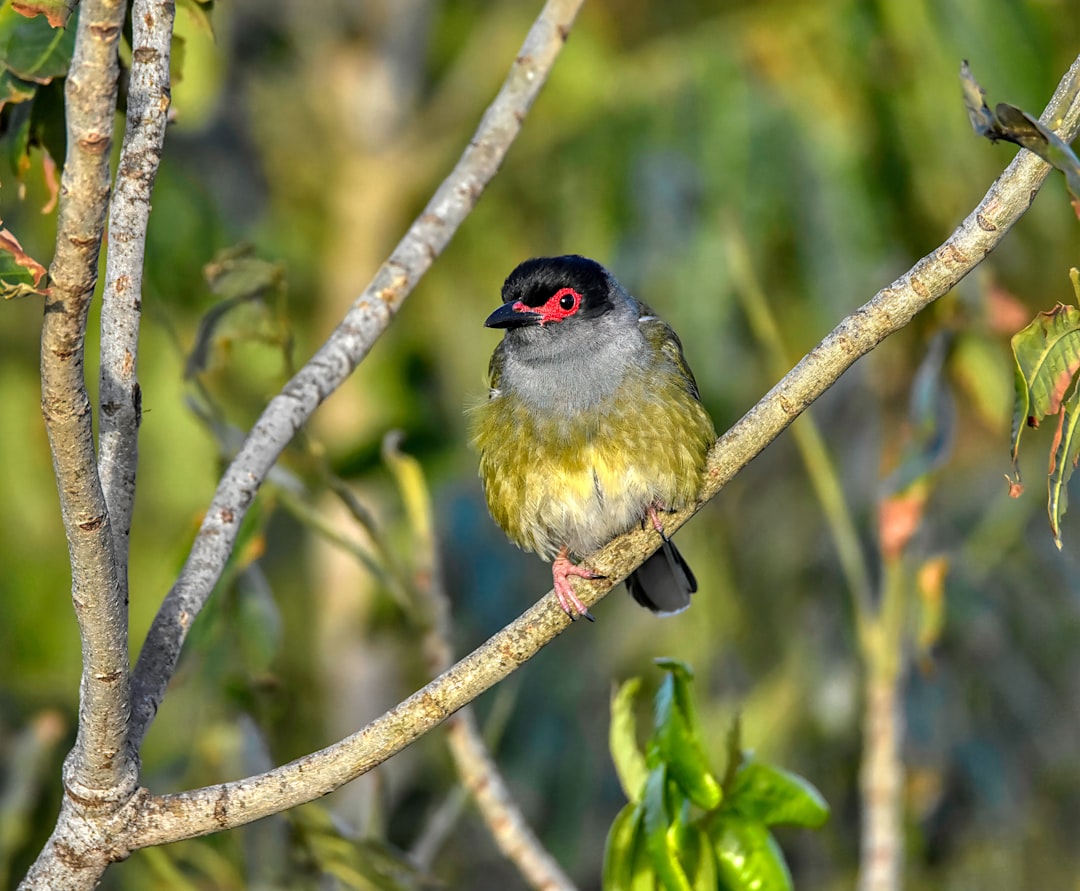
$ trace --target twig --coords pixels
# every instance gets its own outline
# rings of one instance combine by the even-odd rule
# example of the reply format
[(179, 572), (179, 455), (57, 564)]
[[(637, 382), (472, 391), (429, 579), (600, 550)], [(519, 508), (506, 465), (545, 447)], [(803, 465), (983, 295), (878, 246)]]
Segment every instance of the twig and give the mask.
[(135, 494), (138, 430), (141, 418), (141, 396), (137, 376), (138, 340), (141, 313), (143, 266), (151, 193), (160, 161), (170, 100), (170, 56), (175, 6), (172, 0), (134, 0), (132, 19), (132, 59), (127, 99), (126, 127), (109, 216), (109, 242), (101, 315), (101, 354), (99, 400), (99, 469), (114, 539), (114, 549), (124, 598), (127, 594), (128, 545)]
[(80, 11), (74, 58), (65, 86), (69, 146), (63, 172), (55, 258), (50, 268), (51, 292), (46, 301), (42, 337), (42, 409), (52, 451), (72, 569), (72, 596), (82, 638), (83, 660), (79, 730), (76, 745), (66, 765), (65, 782), (69, 796), (84, 804), (106, 803), (98, 799), (122, 801), (135, 789), (136, 766), (125, 746), (129, 710), (129, 685), (126, 600), (121, 590), (110, 525), (94, 455), (91, 409), (84, 381), (84, 338), (88, 309), (94, 290), (109, 188), (109, 160), (118, 78), (117, 45), (126, 7), (122, 0), (89, 0)]
[(269, 404), (221, 480), (184, 567), (157, 614), (141, 650), (134, 677), (132, 740), (137, 747), (144, 737), (174, 669), (187, 631), (207, 600), (227, 560), (242, 521), (259, 486), (285, 446), (326, 397), (342, 383), (362, 359), (473, 207), (505, 156), (566, 39), (582, 0), (548, 0), (529, 32), (501, 90), (485, 114), (474, 137), (459, 162), (324, 345)]

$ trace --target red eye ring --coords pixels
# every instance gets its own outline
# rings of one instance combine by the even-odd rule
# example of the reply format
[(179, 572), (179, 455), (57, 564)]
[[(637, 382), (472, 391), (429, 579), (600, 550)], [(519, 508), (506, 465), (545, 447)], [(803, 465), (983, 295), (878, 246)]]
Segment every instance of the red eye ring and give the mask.
[(582, 300), (582, 295), (572, 288), (564, 287), (556, 292), (540, 307), (536, 311), (542, 315), (541, 325), (551, 322), (558, 322), (574, 314), (579, 310)]

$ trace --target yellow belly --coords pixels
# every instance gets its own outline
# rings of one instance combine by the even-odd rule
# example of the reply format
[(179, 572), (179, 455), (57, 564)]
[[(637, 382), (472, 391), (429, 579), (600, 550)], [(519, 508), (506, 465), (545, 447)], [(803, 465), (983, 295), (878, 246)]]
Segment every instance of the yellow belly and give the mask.
[(551, 560), (563, 546), (578, 555), (588, 554), (640, 521), (653, 503), (669, 509), (684, 508), (697, 493), (707, 451), (715, 439), (712, 423), (701, 404), (681, 387), (647, 389), (645, 397), (634, 400), (615, 398), (608, 407), (573, 418), (536, 420), (513, 394), (497, 395), (475, 410), (474, 441), (481, 451), (480, 473), (491, 515), (515, 544)]

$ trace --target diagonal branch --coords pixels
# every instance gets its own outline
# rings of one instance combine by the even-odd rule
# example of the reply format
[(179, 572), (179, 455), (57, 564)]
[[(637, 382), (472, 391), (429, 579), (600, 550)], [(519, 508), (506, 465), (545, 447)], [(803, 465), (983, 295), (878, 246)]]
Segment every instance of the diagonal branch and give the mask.
[(109, 188), (109, 160), (117, 91), (117, 46), (126, 7), (124, 0), (88, 0), (80, 10), (74, 56), (65, 88), (69, 146), (63, 172), (55, 258), (50, 268), (51, 290), (46, 302), (41, 343), (42, 408), (52, 453), (72, 569), (72, 598), (80, 629), (83, 654), (79, 729), (75, 746), (64, 768), (68, 801), (86, 808), (115, 806), (131, 795), (138, 777), (133, 755), (125, 746), (130, 705), (126, 599), (121, 588), (108, 513), (95, 463), (91, 411), (84, 378), (84, 339), (89, 305), (94, 291)]
[(137, 375), (138, 341), (141, 313), (143, 267), (151, 194), (160, 161), (170, 101), (170, 56), (175, 6), (172, 0), (134, 0), (132, 19), (132, 58), (127, 99), (127, 120), (109, 218), (109, 242), (101, 315), (101, 352), (99, 402), (99, 468), (114, 538), (114, 547), (123, 596), (127, 596), (128, 545), (135, 494), (138, 430), (141, 418), (141, 398)]
[[(446, 723), (447, 742), (457, 771), (463, 785), (471, 795), (498, 848), (517, 868), (529, 885), (538, 891), (574, 891), (575, 887), (555, 859), (543, 846), (529, 825), (483, 739), (473, 708), (466, 706), (450, 716)], [(413, 589), (424, 633), (420, 643), (431, 674), (448, 671), (453, 665), (451, 604), (446, 592), (434, 532), (434, 513), (429, 492), (418, 462), (399, 450), (399, 435), (390, 434), (383, 443), (384, 457), (396, 477), (410, 520), (415, 565)]]
[[(172, 795), (154, 796), (144, 789), (133, 799), (129, 816), (131, 847), (158, 844), (232, 828), (326, 794), (391, 757), (518, 668), (571, 623), (550, 595), (538, 602), (516, 620), (419, 691), (353, 735), (329, 747), (255, 777)], [(1029, 207), (1050, 167), (1029, 153), (1021, 152), (987, 193), (982, 202), (944, 244), (842, 322), (722, 438), (710, 452), (708, 471), (698, 508), (711, 498), (852, 364), (890, 334), (904, 326), (920, 310), (944, 294), (981, 261)], [(637, 530), (618, 538), (595, 555), (590, 563), (608, 577), (579, 587), (578, 594), (591, 607), (656, 548), (655, 534)], [(1061, 138), (1071, 142), (1080, 130), (1079, 57), (1057, 89), (1043, 119), (1058, 125)], [(685, 522), (693, 511), (672, 518)]]
[(459, 162), (328, 340), (267, 406), (219, 484), (184, 567), (155, 618), (139, 656), (134, 675), (132, 742), (137, 748), (144, 737), (175, 668), (186, 633), (208, 599), (232, 549), (242, 521), (260, 485), (284, 448), (317, 408), (353, 371), (477, 202), (483, 190), (498, 169), (566, 39), (583, 0), (548, 0), (530, 31), (504, 83)]

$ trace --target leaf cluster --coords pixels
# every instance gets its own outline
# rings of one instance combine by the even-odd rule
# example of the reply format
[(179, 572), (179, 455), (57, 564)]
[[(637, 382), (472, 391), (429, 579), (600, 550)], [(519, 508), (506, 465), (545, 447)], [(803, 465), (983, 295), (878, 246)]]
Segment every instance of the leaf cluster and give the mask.
[(633, 710), (642, 679), (634, 678), (621, 685), (612, 697), (610, 747), (620, 782), (629, 801), (611, 825), (605, 852), (603, 886), (606, 891), (697, 891), (766, 889), (776, 891), (793, 888), (790, 872), (770, 827), (780, 823), (819, 828), (830, 813), (820, 793), (806, 780), (785, 770), (758, 761), (741, 747), (738, 720), (733, 727), (727, 743), (727, 768), (722, 780), (710, 769), (705, 740), (692, 697), (692, 670), (683, 662), (663, 658), (656, 663), (668, 673), (656, 694), (653, 730), (644, 753), (638, 748)]

